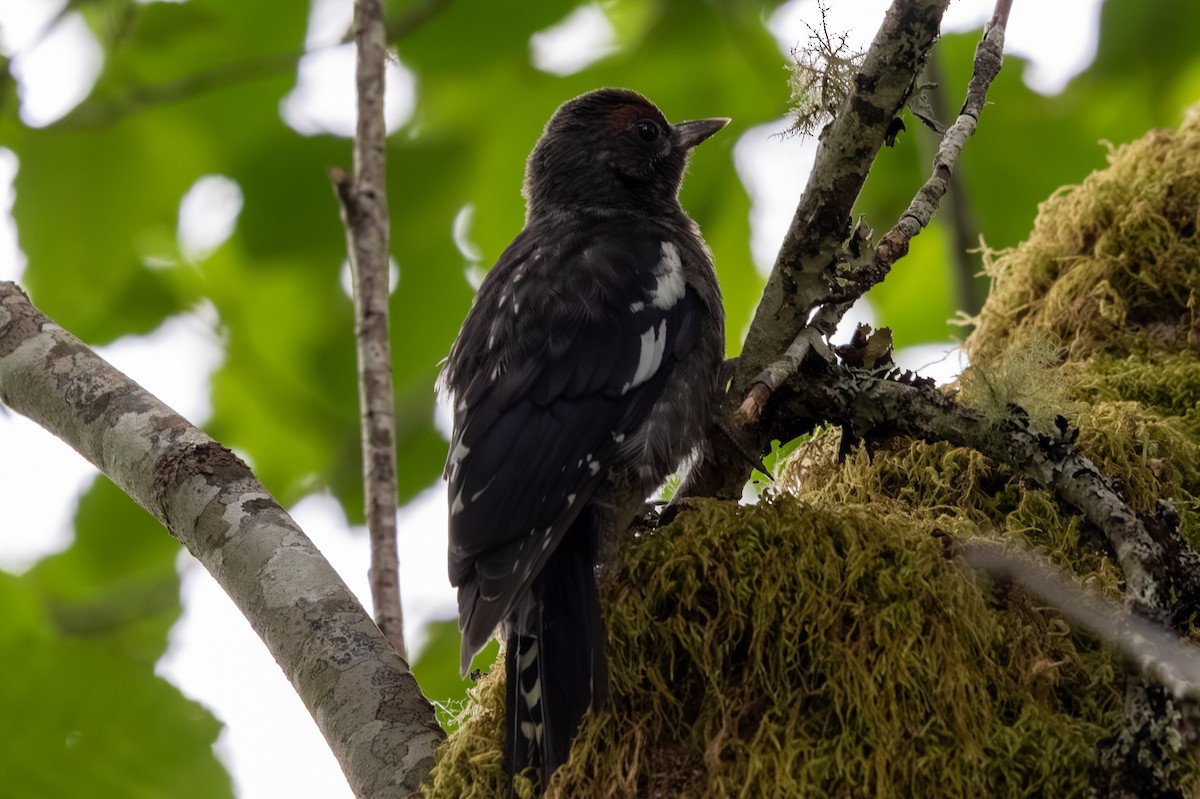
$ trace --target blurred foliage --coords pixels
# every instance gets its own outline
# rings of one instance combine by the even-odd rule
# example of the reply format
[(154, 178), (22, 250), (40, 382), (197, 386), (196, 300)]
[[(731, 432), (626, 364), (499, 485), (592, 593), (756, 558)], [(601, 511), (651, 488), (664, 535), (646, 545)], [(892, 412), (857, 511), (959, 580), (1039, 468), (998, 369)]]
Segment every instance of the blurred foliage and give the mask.
[[(976, 133), (963, 151), (958, 174), (966, 191), (948, 195), (932, 225), (915, 240), (908, 256), (870, 296), (882, 324), (892, 327), (898, 347), (962, 337), (962, 330), (946, 324), (959, 311), (977, 312), (958, 303), (958, 285), (965, 277), (954, 267), (957, 259), (965, 260), (967, 275), (983, 271), (980, 257), (955, 252), (947, 224), (951, 202), (960, 204), (971, 223), (966, 245), (977, 248), (980, 235), (990, 248), (1013, 247), (1029, 235), (1038, 204), (1061, 186), (1080, 183), (1089, 173), (1104, 166), (1107, 151), (1102, 142), (1122, 143), (1138, 138), (1150, 127), (1178, 125), (1185, 109), (1200, 99), (1200, 53), (1195, 46), (1194, 31), (1200, 29), (1200, 7), (1154, 1), (1109, 0), (1103, 5), (1096, 61), (1056, 96), (1044, 97), (1023, 84), (1024, 60), (1009, 55), (991, 89)], [(905, 114), (906, 129), (893, 149), (885, 149), (877, 159), (857, 209), (880, 234), (893, 223), (911, 200), (915, 187), (927, 178), (937, 143), (936, 136), (910, 114)], [(924, 78), (938, 80), (937, 94), (946, 110), (939, 121), (950, 125), (963, 101), (978, 33), (946, 35), (934, 50), (935, 65)]]
[(100, 476), (79, 503), (76, 542), (67, 551), (45, 558), (21, 577), (0, 572), (0, 662), (5, 663), (6, 678), (0, 681), (0, 716), (7, 720), (0, 730), (0, 766), (6, 796), (62, 799), (103, 797), (209, 799), (234, 796), (228, 775), (211, 751), (220, 728), (216, 718), (154, 673), (155, 662), (166, 648), (168, 632), (180, 613), (175, 562), (178, 548), (157, 523), (108, 480)]
[[(426, 696), (434, 703), (439, 723), (449, 732), (453, 732), (461, 723), (461, 715), (466, 706), (464, 681), (459, 677), (460, 649), (460, 635), (456, 619), (430, 622), (426, 630), (427, 639), (412, 667), (414, 675)], [(494, 639), (474, 657), (471, 668), (473, 673), (467, 677), (472, 683), (493, 667), (503, 667), (497, 660), (500, 644)]]
[[(266, 485), (287, 505), (324, 486), (333, 489), (353, 521), (362, 517), (350, 301), (340, 285), (345, 243), (325, 169), (350, 164), (350, 142), (331, 135), (300, 136), (280, 119), (280, 103), (294, 87), (308, 20), (298, 5), (277, 0), (191, 0), (182, 4), (95, 0), (73, 5), (104, 49), (103, 68), (89, 97), (65, 118), (39, 130), (21, 124), (15, 82), (0, 74), (0, 143), (19, 157), (14, 214), (28, 266), (23, 282), (40, 308), (85, 340), (97, 344), (155, 329), (165, 318), (211, 301), (227, 354), (213, 381), (212, 435), (247, 456)], [(785, 52), (764, 27), (777, 1), (610, 0), (601, 6), (617, 33), (614, 51), (573, 75), (540, 72), (531, 62), (530, 37), (570, 15), (575, 0), (505, 3), (482, 0), (391, 1), (390, 14), (430, 13), (396, 43), (399, 61), (416, 75), (416, 109), (389, 141), (389, 196), (399, 283), (392, 300), (401, 499), (406, 502), (439, 477), (445, 444), (433, 425), (433, 379), (473, 295), (469, 276), (490, 265), (522, 224), (521, 179), (525, 156), (557, 104), (599, 85), (630, 85), (656, 100), (670, 119), (727, 114), (734, 124), (698, 151), (682, 197), (715, 252), (729, 315), (729, 352), (734, 355), (763, 283), (749, 256), (749, 199), (732, 164), (738, 134), (761, 123), (783, 128), (788, 93)], [(73, 796), (67, 775), (78, 774), (80, 785), (102, 777), (67, 759), (88, 756), (87, 741), (105, 740), (107, 758), (129, 758), (122, 795), (220, 796), (229, 790), (209, 751), (215, 721), (152, 674), (177, 611), (173, 542), (101, 480), (81, 505), (75, 545), (19, 578), (0, 574), (6, 617), (0, 632), (12, 676), (0, 690), (0, 714), (20, 713), (38, 726), (0, 734), (0, 757), (20, 758), (19, 775), (60, 781), (53, 789), (31, 781), (22, 795)], [(1023, 86), (1020, 61), (1009, 59), (961, 165), (966, 214), (991, 247), (1013, 246), (1028, 233), (1038, 201), (1104, 163), (1100, 140), (1129, 141), (1153, 125), (1175, 125), (1183, 108), (1200, 96), (1200, 56), (1192, 41), (1200, 9), (1164, 1), (1108, 0), (1096, 63), (1056, 98), (1042, 97)], [(870, 297), (900, 345), (947, 340), (960, 292), (952, 236), (940, 221), (915, 241), (911, 254)], [(199, 263), (188, 260), (175, 239), (180, 199), (197, 178), (222, 174), (239, 184), (245, 202), (232, 237)], [(878, 159), (858, 209), (879, 233), (891, 225), (927, 172), (935, 141), (909, 117), (907, 133)], [(438, 701), (460, 698), (465, 684), (434, 655), (456, 648), (456, 625), (432, 629), (420, 676)], [(937, 47), (945, 102), (953, 111), (961, 101), (976, 35), (953, 35)], [(464, 237), (478, 252), (456, 245), (454, 221), (471, 208)], [(780, 175), (799, 191), (802, 175)]]

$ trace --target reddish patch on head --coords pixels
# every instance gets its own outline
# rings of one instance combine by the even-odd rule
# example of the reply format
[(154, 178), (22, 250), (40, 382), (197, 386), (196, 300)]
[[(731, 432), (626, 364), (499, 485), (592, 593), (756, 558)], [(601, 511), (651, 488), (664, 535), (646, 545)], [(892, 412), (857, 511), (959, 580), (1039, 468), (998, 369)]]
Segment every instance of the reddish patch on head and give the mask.
[(621, 135), (631, 130), (638, 120), (648, 118), (662, 123), (661, 115), (655, 108), (639, 103), (626, 103), (615, 107), (609, 115), (609, 131), (615, 135)]

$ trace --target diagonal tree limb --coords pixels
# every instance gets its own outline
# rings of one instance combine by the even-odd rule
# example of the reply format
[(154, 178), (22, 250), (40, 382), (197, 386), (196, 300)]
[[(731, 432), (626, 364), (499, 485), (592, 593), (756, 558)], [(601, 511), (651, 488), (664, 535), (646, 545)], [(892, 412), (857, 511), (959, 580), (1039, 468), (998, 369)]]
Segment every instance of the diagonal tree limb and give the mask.
[[(840, 112), (821, 133), (815, 161), (745, 341), (723, 412), (731, 417), (761, 371), (781, 356), (805, 327), (812, 308), (829, 294), (837, 265), (836, 255), (850, 232), (850, 213), (893, 119), (900, 113), (937, 37), (947, 0), (895, 0), (873, 41)], [(689, 477), (688, 494), (730, 498), (740, 496), (749, 468), (739, 453), (714, 441), (702, 464)], [(771, 434), (756, 424), (746, 427), (747, 449), (759, 449)]]
[(794, 351), (806, 352), (815, 333), (826, 336), (832, 334), (845, 314), (858, 298), (885, 278), (894, 263), (907, 254), (910, 241), (928, 225), (950, 185), (958, 158), (967, 141), (973, 134), (985, 103), (988, 89), (1001, 69), (1005, 31), (1013, 0), (999, 0), (975, 52), (973, 73), (962, 109), (958, 117), (943, 136), (934, 159), (933, 174), (919, 190), (896, 224), (885, 234), (869, 256), (864, 258), (859, 251), (872, 249), (856, 229), (850, 243), (857, 260), (865, 263), (842, 277), (843, 287), (817, 300), (819, 307), (800, 331), (783, 356), (764, 367), (754, 378), (736, 414), (737, 421), (745, 426), (755, 421), (773, 392), (800, 365)]
[(354, 29), (356, 46), (357, 127), (353, 151), (354, 170), (352, 178), (339, 169), (330, 172), (340, 204), (353, 279), (365, 512), (371, 547), (370, 581), (376, 622), (401, 656), (406, 658), (399, 584), (397, 529), (397, 486), (395, 440), (395, 406), (389, 328), (389, 224), (386, 188), (386, 131), (384, 113), (387, 48), (381, 0), (356, 0)]
[(995, 579), (1015, 583), (1047, 605), (1055, 608), (1076, 626), (1117, 647), (1137, 669), (1165, 688), (1176, 699), (1200, 702), (1200, 647), (1182, 639), (1163, 627), (1094, 591), (1086, 589), (1045, 559), (1010, 542), (1003, 545), (971, 541), (957, 546), (956, 554), (971, 567), (985, 572)]
[(445, 737), (410, 671), (319, 551), (237, 457), (187, 422), (38, 311), (13, 282), (0, 282), (0, 401), (48, 429), (79, 452), (166, 527), (209, 570), (253, 626), (299, 694), (331, 748), (357, 796), (402, 799), (413, 794), (434, 763), (434, 749)]

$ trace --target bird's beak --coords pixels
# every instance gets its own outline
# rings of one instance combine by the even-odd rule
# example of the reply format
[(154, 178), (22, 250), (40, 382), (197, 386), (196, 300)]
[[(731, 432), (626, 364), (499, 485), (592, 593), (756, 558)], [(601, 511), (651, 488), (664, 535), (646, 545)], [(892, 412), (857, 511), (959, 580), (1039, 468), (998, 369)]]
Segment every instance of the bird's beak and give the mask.
[(690, 149), (702, 142), (723, 128), (730, 122), (730, 118), (709, 118), (678, 123), (673, 128), (678, 143), (685, 149)]

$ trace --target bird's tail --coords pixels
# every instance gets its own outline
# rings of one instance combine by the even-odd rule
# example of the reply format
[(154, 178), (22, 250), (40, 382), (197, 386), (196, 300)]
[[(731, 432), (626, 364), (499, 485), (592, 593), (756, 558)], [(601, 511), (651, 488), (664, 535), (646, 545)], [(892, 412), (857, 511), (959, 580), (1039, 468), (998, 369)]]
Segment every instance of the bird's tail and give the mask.
[(507, 765), (510, 776), (534, 767), (544, 788), (552, 773), (566, 761), (573, 738), (588, 707), (601, 705), (607, 697), (607, 667), (604, 651), (604, 634), (592, 556), (586, 537), (570, 529), (534, 583), (530, 599), (532, 603), (523, 619), (511, 628), (506, 646), (506, 675)]

